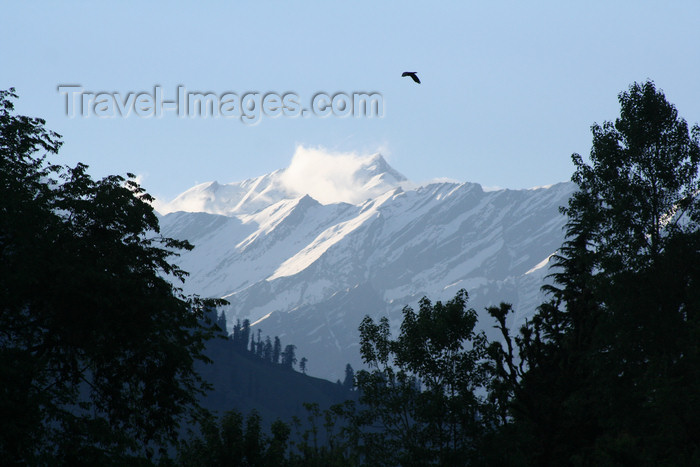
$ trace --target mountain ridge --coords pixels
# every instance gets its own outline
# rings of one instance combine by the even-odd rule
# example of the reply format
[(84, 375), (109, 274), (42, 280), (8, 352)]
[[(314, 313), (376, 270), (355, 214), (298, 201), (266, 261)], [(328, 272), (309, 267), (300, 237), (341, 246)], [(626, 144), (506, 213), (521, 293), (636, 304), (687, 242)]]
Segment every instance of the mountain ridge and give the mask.
[[(221, 186), (208, 185), (209, 205), (228, 213), (174, 212), (161, 216), (162, 234), (192, 241), (196, 248), (177, 259), (178, 265), (191, 274), (184, 288), (186, 292), (226, 298), (231, 304), (225, 308), (229, 324), (246, 317), (266, 334), (285, 336), (285, 341), (298, 345), (298, 355), (309, 358), (308, 373), (334, 380), (341, 377), (346, 363), (360, 367), (357, 326), (364, 315), (389, 315), (394, 329), (398, 328), (403, 305), (415, 306), (422, 295), (434, 300), (448, 300), (462, 287), (471, 295), (470, 305), (481, 312), (481, 327), (491, 333), (491, 325), (482, 308), (504, 301), (513, 303), (516, 312), (509, 325), (519, 328), (544, 298), (540, 292), (549, 259), (562, 243), (565, 218), (558, 212), (575, 188), (569, 181), (537, 189), (484, 191), (478, 183), (435, 182), (417, 186), (386, 171), (394, 171), (382, 157), (357, 158), (354, 173), (361, 172), (355, 187), (364, 196), (368, 182), (384, 179), (380, 190), (373, 186), (373, 196), (356, 203), (342, 201), (322, 203), (309, 194), (285, 192), (286, 198), (269, 201), (269, 205), (248, 205), (249, 213), (225, 207), (241, 201), (227, 197)], [(236, 184), (260, 189), (260, 180), (272, 180), (271, 173)]]
[[(379, 152), (365, 157), (345, 156), (343, 160), (354, 159), (354, 163), (340, 164), (348, 169), (348, 173), (339, 178), (337, 168), (332, 169), (328, 182), (336, 182), (340, 178), (346, 193), (336, 193), (335, 199), (317, 199), (325, 196), (316, 196), (304, 185), (305, 179), (314, 178), (318, 171), (314, 169), (313, 163), (318, 156), (310, 155), (299, 148), (287, 169), (279, 169), (267, 174), (240, 181), (223, 184), (213, 181), (198, 184), (182, 193), (169, 202), (159, 202), (156, 207), (161, 214), (183, 211), (188, 212), (203, 212), (231, 216), (241, 214), (252, 214), (284, 199), (290, 199), (308, 195), (324, 204), (347, 201), (358, 202), (355, 193), (364, 193), (371, 198), (407, 180), (404, 176), (390, 166)], [(316, 180), (325, 178), (326, 174), (320, 173)], [(352, 192), (353, 196), (349, 195), (348, 191)]]

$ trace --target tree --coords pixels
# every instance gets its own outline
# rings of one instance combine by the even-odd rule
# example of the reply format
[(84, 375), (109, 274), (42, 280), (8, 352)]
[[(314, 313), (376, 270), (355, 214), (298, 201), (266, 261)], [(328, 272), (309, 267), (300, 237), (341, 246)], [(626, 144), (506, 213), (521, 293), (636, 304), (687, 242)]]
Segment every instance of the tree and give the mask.
[(266, 338), (263, 347), (263, 354), (262, 356), (264, 360), (269, 362), (273, 362), (273, 347), (272, 342), (269, 336), (266, 336)]
[(217, 421), (210, 413), (203, 417), (200, 422), (200, 435), (188, 440), (180, 445), (178, 451), (178, 465), (190, 467), (200, 466), (205, 467), (214, 465), (229, 466), (251, 466), (261, 465), (280, 466), (287, 465), (287, 455), (290, 433), (290, 426), (279, 420), (274, 421), (270, 427), (271, 437), (262, 432), (262, 417), (254, 410), (246, 417), (244, 429), (244, 418), (237, 410), (226, 411)]
[(168, 261), (181, 249), (192, 249), (189, 243), (160, 236), (157, 217), (148, 201), (153, 200), (132, 177), (109, 176), (101, 180), (93, 180), (82, 163), (71, 169), (49, 164), (46, 156), (57, 153), (61, 145), (60, 136), (45, 129), (43, 120), (13, 114), (14, 90), (0, 91), (0, 300), (0, 379), (3, 383), (0, 401), (0, 457), (8, 464), (130, 463), (135, 458), (148, 458), (155, 447), (175, 440), (181, 418), (197, 413), (197, 397), (207, 387), (192, 367), (195, 360), (206, 360), (202, 353), (205, 340), (213, 335), (215, 324), (202, 325), (205, 310), (223, 302), (186, 297), (166, 278), (184, 280), (186, 273)]
[(306, 365), (308, 361), (306, 357), (302, 357), (302, 358), (299, 363), (299, 367), (300, 371), (304, 374), (306, 374)]
[(481, 422), (484, 400), (477, 392), (486, 389), (487, 375), (483, 362), (486, 357), (487, 343), (485, 336), (474, 331), (477, 320), (476, 311), (466, 308), (468, 294), (462, 289), (454, 298), (445, 303), (437, 301), (434, 305), (426, 298), (421, 299), (418, 314), (409, 307), (404, 308), (400, 336), (395, 340), (391, 338), (388, 319), (382, 318), (376, 325), (370, 317), (365, 317), (360, 326), (362, 358), (371, 370), (361, 370), (355, 375), (361, 403), (365, 405), (364, 423), (371, 426), (380, 426), (381, 430), (370, 430), (364, 433), (369, 461), (392, 465), (424, 465), (437, 463), (441, 465), (462, 465), (471, 458), (475, 458), (479, 439), (489, 428)]
[(249, 339), (251, 336), (250, 327), (250, 323), (249, 319), (244, 319), (240, 331), (240, 347), (241, 351), (245, 351), (248, 344)]
[(275, 336), (272, 357), (272, 362), (276, 364), (279, 364), (280, 360), (281, 350), (281, 342), (278, 336)]
[(344, 388), (348, 390), (352, 390), (355, 384), (355, 376), (354, 371), (351, 365), (349, 363), (346, 365), (345, 372), (345, 377), (342, 384)]
[(295, 449), (290, 449), (288, 465), (292, 466), (333, 467), (356, 466), (361, 465), (359, 452), (354, 432), (351, 421), (348, 417), (355, 413), (355, 402), (347, 400), (342, 404), (336, 404), (322, 411), (317, 403), (303, 403), (308, 415), (304, 424), (298, 417), (294, 417), (294, 423), (297, 441), (292, 444)]
[(514, 392), (514, 413), (520, 432), (532, 442), (527, 445), (533, 460), (539, 465), (628, 463), (639, 464), (690, 465), (700, 460), (699, 422), (688, 414), (700, 411), (696, 395), (700, 389), (700, 351), (697, 338), (700, 334), (700, 235), (697, 228), (700, 217), (698, 166), (700, 162), (699, 126), (690, 128), (651, 80), (641, 84), (635, 83), (619, 96), (621, 115), (615, 122), (592, 126), (593, 140), (589, 166), (577, 153), (572, 156), (576, 169), (572, 179), (580, 187), (563, 211), (568, 215), (567, 238), (555, 260), (554, 285), (546, 287), (552, 300), (542, 305), (519, 339), (520, 355), (528, 367)]
[(297, 360), (295, 355), (296, 347), (295, 345), (289, 344), (285, 348), (281, 355), (282, 363), (281, 361), (281, 365), (289, 369), (293, 369), (293, 366), (296, 364)]
[(249, 415), (247, 419), (246, 428), (243, 439), (243, 455), (250, 465), (261, 465), (262, 456), (264, 451), (265, 439), (261, 427), (262, 419), (258, 412), (254, 410)]
[[(241, 331), (241, 324), (240, 319), (237, 319), (236, 324), (234, 324), (231, 337), (233, 342), (236, 346), (236, 347), (240, 346), (242, 340)], [(247, 344), (247, 340), (244, 341), (246, 345)]]
[(217, 316), (216, 323), (217, 325), (224, 334), (225, 336), (229, 335), (227, 333), (227, 322), (225, 313), (223, 311)]
[(595, 226), (592, 241), (600, 258), (600, 267), (609, 274), (627, 268), (638, 269), (656, 260), (675, 233), (696, 231), (699, 214), (697, 199), (700, 186), (697, 175), (700, 150), (698, 143), (700, 129), (697, 125), (690, 130), (673, 105), (667, 102), (663, 93), (656, 90), (653, 81), (642, 84), (634, 83), (628, 91), (619, 95), (621, 110), (620, 117), (614, 123), (606, 122), (602, 125), (593, 124), (593, 144), (590, 157), (592, 165), (587, 165), (577, 153), (572, 156), (577, 171), (572, 178), (579, 186), (580, 191), (574, 194), (565, 212), (573, 222), (587, 221)]
[(262, 333), (262, 329), (258, 329), (257, 338), (257, 340), (255, 344), (255, 355), (259, 358), (263, 359), (264, 344), (261, 337)]

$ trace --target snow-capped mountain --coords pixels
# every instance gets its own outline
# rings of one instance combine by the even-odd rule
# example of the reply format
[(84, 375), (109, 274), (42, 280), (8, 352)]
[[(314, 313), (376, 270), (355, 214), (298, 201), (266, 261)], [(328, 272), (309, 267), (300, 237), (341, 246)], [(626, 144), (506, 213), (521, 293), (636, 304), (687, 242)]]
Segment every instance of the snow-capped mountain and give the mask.
[(301, 147), (296, 151), (289, 168), (243, 181), (222, 185), (215, 181), (200, 184), (186, 191), (167, 204), (158, 205), (159, 212), (166, 213), (179, 211), (194, 212), (204, 212), (229, 216), (255, 213), (274, 204), (279, 201), (291, 199), (308, 194), (324, 204), (343, 201), (353, 203), (360, 202), (379, 195), (405, 181), (405, 177), (388, 165), (382, 156), (377, 154), (363, 157), (350, 154), (330, 156), (318, 149), (309, 149)]
[(399, 324), (403, 306), (415, 306), (420, 298), (427, 295), (432, 301), (450, 299), (462, 287), (470, 293), (470, 306), (480, 312), (480, 326), (491, 333), (493, 323), (482, 309), (504, 301), (513, 303), (516, 313), (510, 325), (518, 328), (544, 298), (539, 290), (547, 273), (548, 259), (562, 243), (565, 218), (558, 212), (575, 188), (568, 182), (539, 189), (484, 191), (479, 184), (443, 182), (412, 186), (380, 156), (327, 156), (299, 149), (288, 168), (245, 181), (223, 185), (213, 182), (196, 186), (160, 208), (163, 235), (191, 241), (196, 248), (178, 258), (178, 264), (191, 274), (185, 285), (185, 292), (226, 298), (230, 303), (226, 310), (229, 326), (238, 318), (248, 318), (267, 335), (280, 337), (284, 343), (296, 344), (298, 357), (306, 356), (308, 373), (331, 379), (342, 377), (346, 362), (361, 367), (357, 329), (363, 315), (388, 315), (395, 329)]

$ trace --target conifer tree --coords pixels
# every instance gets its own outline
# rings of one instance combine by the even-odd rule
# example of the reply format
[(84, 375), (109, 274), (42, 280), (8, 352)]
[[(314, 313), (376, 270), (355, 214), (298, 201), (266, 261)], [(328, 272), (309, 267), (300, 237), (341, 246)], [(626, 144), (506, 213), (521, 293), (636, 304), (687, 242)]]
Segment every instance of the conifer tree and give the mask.
[(246, 350), (249, 340), (251, 334), (250, 331), (250, 323), (249, 319), (244, 319), (240, 329), (240, 346), (241, 350)]
[[(242, 338), (241, 331), (241, 324), (240, 319), (237, 319), (236, 323), (233, 327), (232, 334), (232, 340), (235, 346), (239, 346), (241, 342)], [(247, 344), (247, 340), (243, 341)]]
[(272, 356), (272, 362), (279, 365), (281, 352), (282, 351), (281, 346), (281, 342), (278, 336), (275, 336), (274, 341)]
[(282, 358), (281, 365), (289, 369), (293, 369), (293, 367), (297, 362), (296, 355), (295, 357), (296, 346), (289, 343), (285, 348), (281, 355), (281, 360)]
[(262, 358), (266, 361), (273, 362), (273, 346), (271, 340), (269, 336), (266, 336), (265, 342), (263, 346), (263, 354)]

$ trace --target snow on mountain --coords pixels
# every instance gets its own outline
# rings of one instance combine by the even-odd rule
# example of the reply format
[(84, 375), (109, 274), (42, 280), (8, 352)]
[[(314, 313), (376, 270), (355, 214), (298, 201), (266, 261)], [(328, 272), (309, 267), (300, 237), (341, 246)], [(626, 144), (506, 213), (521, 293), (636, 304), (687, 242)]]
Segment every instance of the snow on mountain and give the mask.
[(305, 195), (307, 194), (323, 204), (346, 202), (354, 204), (378, 195), (406, 180), (402, 175), (390, 167), (381, 155), (359, 156), (352, 154), (329, 154), (319, 149), (311, 149), (299, 146), (296, 151), (288, 168), (251, 179), (222, 185), (215, 181), (200, 184), (186, 191), (170, 202), (158, 206), (159, 212), (163, 214), (180, 211), (227, 215), (250, 214), (270, 206), (279, 201)]
[(544, 298), (539, 290), (548, 271), (547, 262), (563, 241), (564, 217), (558, 212), (575, 188), (568, 182), (537, 189), (484, 191), (479, 184), (442, 182), (413, 187), (380, 156), (343, 155), (331, 160), (319, 151), (298, 148), (289, 168), (242, 182), (220, 185), (214, 182), (191, 188), (168, 205), (193, 212), (172, 212), (160, 218), (163, 235), (190, 240), (196, 248), (178, 258), (178, 264), (191, 274), (185, 285), (185, 292), (226, 298), (231, 304), (225, 309), (230, 327), (236, 319), (248, 318), (267, 334), (297, 345), (297, 355), (307, 357), (309, 373), (331, 379), (341, 377), (346, 363), (360, 367), (358, 325), (364, 315), (388, 315), (397, 329), (404, 305), (416, 306), (418, 299), (427, 295), (432, 301), (449, 299), (462, 287), (470, 293), (470, 305), (480, 312), (480, 325), (490, 333), (493, 324), (482, 308), (505, 301), (513, 304), (517, 313), (510, 324), (518, 328)]

